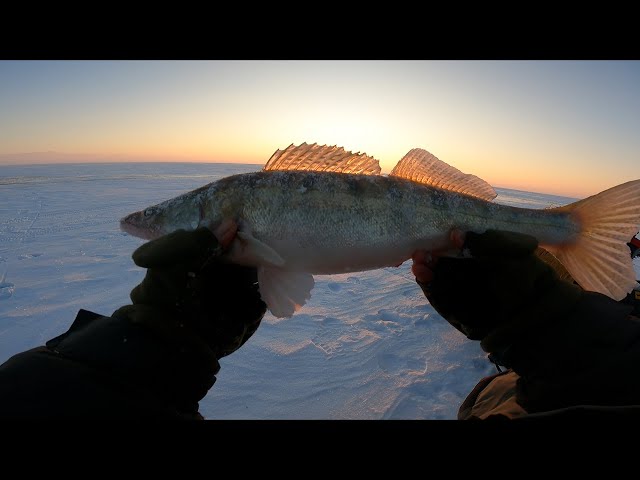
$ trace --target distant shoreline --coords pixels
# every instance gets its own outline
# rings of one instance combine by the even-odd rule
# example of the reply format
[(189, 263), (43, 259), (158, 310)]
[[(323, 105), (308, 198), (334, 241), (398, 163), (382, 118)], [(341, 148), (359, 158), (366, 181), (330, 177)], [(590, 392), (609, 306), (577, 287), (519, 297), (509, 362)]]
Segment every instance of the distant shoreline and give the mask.
[[(36, 168), (56, 168), (65, 169), (77, 167), (89, 168), (94, 167), (111, 167), (115, 168), (129, 166), (143, 166), (148, 167), (153, 165), (164, 166), (187, 166), (192, 167), (205, 166), (209, 167), (217, 166), (226, 168), (243, 167), (251, 167), (256, 171), (260, 170), (264, 164), (229, 162), (211, 162), (171, 161), (144, 161), (90, 162), (83, 162), (36, 163), (14, 164), (0, 164), (0, 184), (8, 184), (2, 182), (2, 169), (7, 168), (24, 168), (30, 170)], [(577, 200), (580, 198), (566, 195), (561, 195), (552, 193), (532, 191), (494, 185), (495, 189), (504, 191), (515, 192), (522, 194), (545, 195), (570, 200), (567, 204)], [(15, 172), (12, 172), (11, 177), (16, 177)], [(28, 177), (28, 175), (18, 175), (24, 177)]]
[(104, 161), (86, 162), (88, 161), (78, 162), (71, 161), (57, 162), (49, 162), (13, 163), (0, 163), (0, 167), (10, 166), (13, 167), (46, 166), (63, 165), (101, 165), (138, 164), (183, 164), (206, 165), (253, 165), (261, 167), (265, 164), (258, 163), (224, 162), (186, 161), (168, 161), (155, 160), (151, 161), (112, 161), (108, 162)]

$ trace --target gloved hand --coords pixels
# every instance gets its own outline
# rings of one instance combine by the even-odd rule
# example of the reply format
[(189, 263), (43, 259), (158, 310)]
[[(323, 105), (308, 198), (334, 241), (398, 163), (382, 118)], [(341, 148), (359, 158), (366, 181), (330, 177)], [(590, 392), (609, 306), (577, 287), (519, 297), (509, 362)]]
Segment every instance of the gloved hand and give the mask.
[(635, 380), (639, 354), (640, 321), (628, 317), (631, 307), (620, 303), (600, 293), (584, 291), (569, 279), (560, 279), (555, 268), (541, 259), (549, 256), (536, 251), (537, 241), (532, 237), (511, 232), (491, 231), (480, 234), (452, 231), (451, 239), (456, 246), (472, 256), (455, 258), (431, 255), (424, 251), (415, 252), (413, 270), (417, 281), (432, 305), (445, 319), (471, 339), (477, 340), (495, 363), (511, 368), (518, 377), (516, 384), (516, 402), (529, 413), (547, 411), (579, 405), (637, 405), (640, 390)]
[(178, 342), (209, 357), (211, 352), (216, 359), (229, 355), (246, 342), (257, 329), (266, 310), (266, 304), (261, 300), (257, 285), (257, 272), (255, 268), (220, 262), (219, 258), (224, 249), (234, 236), (237, 226), (226, 222), (218, 232), (219, 242), (211, 231), (204, 227), (191, 231), (179, 230), (149, 242), (139, 247), (132, 256), (136, 265), (148, 269), (145, 278), (130, 294), (133, 305), (122, 307), (114, 312), (113, 316), (126, 316), (130, 321), (148, 326), (169, 341)]
[(481, 347), (489, 353), (502, 351), (531, 328), (536, 328), (570, 310), (578, 300), (582, 292), (581, 288), (559, 278), (555, 270), (536, 255), (537, 240), (531, 236), (512, 232), (489, 230), (482, 234), (468, 232), (464, 235), (455, 229), (451, 235), (452, 242), (471, 257), (438, 257), (437, 251), (431, 255), (425, 251), (417, 251), (413, 257), (413, 271), (417, 281), (431, 304), (441, 316), (472, 340), (482, 340)]

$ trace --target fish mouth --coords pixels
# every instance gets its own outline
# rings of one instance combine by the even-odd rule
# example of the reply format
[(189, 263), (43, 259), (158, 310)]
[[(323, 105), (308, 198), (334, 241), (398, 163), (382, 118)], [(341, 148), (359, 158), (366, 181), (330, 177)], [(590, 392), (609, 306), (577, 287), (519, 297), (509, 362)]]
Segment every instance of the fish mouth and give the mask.
[(121, 230), (133, 236), (147, 240), (152, 240), (159, 237), (161, 234), (155, 231), (148, 226), (140, 226), (140, 220), (142, 217), (142, 212), (136, 212), (125, 217), (120, 220), (120, 226)]

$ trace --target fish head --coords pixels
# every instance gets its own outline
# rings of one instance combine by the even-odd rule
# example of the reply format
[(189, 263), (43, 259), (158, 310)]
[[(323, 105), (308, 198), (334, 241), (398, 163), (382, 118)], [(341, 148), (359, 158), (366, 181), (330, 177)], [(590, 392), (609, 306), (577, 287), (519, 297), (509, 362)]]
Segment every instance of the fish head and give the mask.
[(130, 214), (121, 219), (120, 226), (122, 230), (134, 236), (148, 240), (152, 240), (179, 229), (194, 230), (201, 224), (202, 214), (201, 199), (188, 194), (177, 197)]
[(242, 208), (245, 189), (235, 188), (233, 177), (227, 177), (216, 182), (209, 184), (140, 211), (132, 213), (121, 219), (120, 226), (122, 230), (134, 236), (148, 240), (152, 240), (177, 230), (182, 229), (189, 231), (204, 226), (214, 231), (225, 219), (231, 219), (239, 222), (239, 212)]

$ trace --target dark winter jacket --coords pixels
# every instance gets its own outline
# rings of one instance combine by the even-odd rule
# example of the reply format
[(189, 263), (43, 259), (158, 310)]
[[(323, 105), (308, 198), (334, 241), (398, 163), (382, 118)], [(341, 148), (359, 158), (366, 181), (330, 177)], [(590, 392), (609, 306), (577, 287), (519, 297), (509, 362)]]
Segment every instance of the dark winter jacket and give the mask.
[(105, 317), (81, 309), (69, 331), (47, 342), (46, 346), (39, 347), (15, 355), (0, 366), (0, 419), (41, 419), (67, 417), (83, 417), (145, 419), (201, 419), (198, 410), (198, 402), (215, 382), (219, 365), (201, 361), (176, 345), (167, 343), (152, 330), (119, 317)]
[[(174, 345), (168, 344), (151, 330), (118, 317), (106, 317), (81, 310), (68, 332), (49, 341), (46, 345), (16, 355), (0, 366), (0, 419), (33, 419), (71, 417), (86, 417), (150, 419), (199, 419), (198, 404), (214, 383), (219, 366), (210, 366)], [(590, 417), (623, 418), (640, 416), (640, 377), (637, 372), (640, 361), (640, 319), (627, 315), (632, 308), (595, 293), (586, 293), (577, 307), (563, 318), (525, 336), (503, 353), (502, 361), (512, 367), (507, 372), (483, 379), (460, 407), (459, 419)]]
[(462, 405), (457, 416), (461, 419), (512, 418), (532, 419), (537, 418), (582, 417), (623, 418), (640, 416), (640, 319), (629, 314), (633, 307), (615, 301), (599, 293), (585, 292), (573, 310), (561, 318), (549, 323), (540, 322), (538, 327), (521, 336), (502, 353), (500, 360), (511, 368), (507, 371), (481, 380)]

